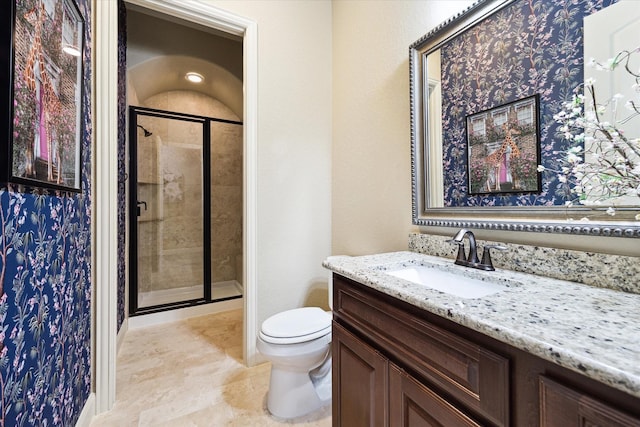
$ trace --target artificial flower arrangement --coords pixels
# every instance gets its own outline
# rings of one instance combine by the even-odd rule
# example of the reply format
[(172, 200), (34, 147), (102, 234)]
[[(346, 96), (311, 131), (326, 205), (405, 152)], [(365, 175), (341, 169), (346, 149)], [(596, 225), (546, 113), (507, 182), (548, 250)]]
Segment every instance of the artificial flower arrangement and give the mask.
[[(640, 47), (633, 50), (621, 52), (603, 64), (592, 59), (587, 65), (597, 69), (611, 72), (621, 69), (629, 75), (634, 82), (632, 86), (633, 98), (625, 101), (623, 95), (615, 94), (603, 103), (598, 103), (596, 99), (595, 79), (587, 79), (584, 84), (584, 95), (579, 87), (574, 96), (554, 118), (560, 125), (560, 131), (570, 145), (563, 158), (560, 170), (555, 170), (539, 165), (537, 171), (551, 170), (557, 174), (560, 181), (568, 184), (572, 198), (565, 204), (570, 207), (577, 203), (586, 206), (596, 206), (607, 207), (606, 214), (615, 215), (617, 206), (640, 203), (640, 135), (628, 135), (622, 128), (640, 115), (640, 70), (633, 70), (630, 62), (633, 55), (640, 53)], [(640, 213), (634, 218), (640, 221)]]

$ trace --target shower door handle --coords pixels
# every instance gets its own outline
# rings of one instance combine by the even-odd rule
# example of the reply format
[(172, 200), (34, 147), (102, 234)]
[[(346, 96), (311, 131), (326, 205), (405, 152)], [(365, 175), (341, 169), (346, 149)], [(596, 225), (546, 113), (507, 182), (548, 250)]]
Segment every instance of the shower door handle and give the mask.
[(140, 206), (143, 205), (144, 205), (144, 210), (147, 211), (147, 203), (144, 201), (137, 201), (137, 216), (141, 216), (141, 210)]

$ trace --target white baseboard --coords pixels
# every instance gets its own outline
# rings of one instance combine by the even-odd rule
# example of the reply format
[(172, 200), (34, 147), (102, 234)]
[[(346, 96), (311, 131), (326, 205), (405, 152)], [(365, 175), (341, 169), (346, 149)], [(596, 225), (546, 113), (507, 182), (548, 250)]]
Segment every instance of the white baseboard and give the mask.
[(89, 427), (96, 411), (95, 398), (96, 400), (95, 393), (91, 393), (84, 406), (82, 410), (78, 420), (75, 427)]
[(243, 297), (231, 300), (224, 301), (208, 304), (204, 304), (195, 306), (149, 314), (134, 316), (128, 318), (128, 329), (134, 329), (182, 320), (193, 317), (211, 314), (238, 309), (244, 308)]

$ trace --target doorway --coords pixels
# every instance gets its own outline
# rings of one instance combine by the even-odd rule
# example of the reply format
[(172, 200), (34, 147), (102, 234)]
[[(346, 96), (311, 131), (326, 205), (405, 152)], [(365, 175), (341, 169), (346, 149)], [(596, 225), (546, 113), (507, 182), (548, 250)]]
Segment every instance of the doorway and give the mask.
[[(96, 223), (101, 224), (96, 229), (96, 239), (95, 280), (102, 285), (95, 288), (96, 300), (93, 333), (97, 338), (92, 352), (95, 363), (95, 409), (97, 413), (110, 409), (115, 400), (115, 377), (117, 322), (117, 281), (114, 267), (118, 261), (118, 249), (115, 238), (118, 228), (117, 214), (118, 200), (117, 136), (118, 130), (114, 114), (118, 105), (118, 74), (113, 71), (117, 69), (118, 48), (117, 41), (118, 2), (97, 2), (95, 15), (100, 17), (95, 24), (95, 90), (96, 98), (102, 101), (96, 105), (96, 156), (94, 161), (96, 178)], [(202, 3), (196, 3), (186, 0), (173, 0), (169, 3), (146, 0), (129, 0), (128, 4), (135, 4), (158, 12), (188, 20), (240, 37), (243, 41), (243, 112), (244, 182), (243, 191), (245, 199), (243, 220), (244, 264), (243, 268), (244, 308), (243, 359), (249, 367), (256, 363), (256, 265), (257, 171), (257, 26), (254, 21)]]
[(129, 110), (130, 244), (129, 315), (137, 315), (233, 299), (242, 298), (242, 122), (141, 107), (131, 106)]

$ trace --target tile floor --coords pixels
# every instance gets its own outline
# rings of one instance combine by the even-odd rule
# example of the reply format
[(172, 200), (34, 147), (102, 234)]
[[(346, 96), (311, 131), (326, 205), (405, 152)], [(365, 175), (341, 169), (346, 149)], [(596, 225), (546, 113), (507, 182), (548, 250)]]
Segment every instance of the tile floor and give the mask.
[(266, 410), (266, 395), (268, 388), (270, 364), (247, 368), (242, 362), (242, 309), (227, 312), (193, 318), (177, 322), (127, 331), (117, 359), (117, 381), (116, 402), (112, 410), (92, 419), (91, 427), (166, 426), (180, 427), (239, 426), (237, 427), (296, 425), (312, 427), (331, 427), (331, 408), (327, 407), (309, 416), (297, 420), (282, 421), (270, 416)]

